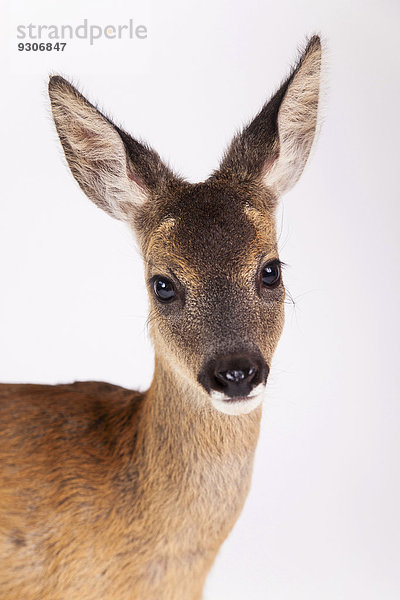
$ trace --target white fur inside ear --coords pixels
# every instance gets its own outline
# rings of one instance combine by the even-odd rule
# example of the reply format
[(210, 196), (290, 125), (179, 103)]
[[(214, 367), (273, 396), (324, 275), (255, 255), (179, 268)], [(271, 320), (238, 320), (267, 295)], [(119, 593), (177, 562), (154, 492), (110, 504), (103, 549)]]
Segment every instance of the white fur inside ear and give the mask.
[(249, 413), (259, 406), (263, 401), (265, 394), (266, 385), (261, 383), (253, 389), (251, 393), (248, 397), (235, 400), (221, 392), (214, 391), (210, 392), (211, 403), (216, 410), (228, 415), (236, 416)]
[(278, 117), (279, 156), (272, 165), (267, 167), (264, 179), (265, 184), (278, 196), (283, 194), (296, 184), (303, 170), (310, 152), (314, 138), (317, 124), (318, 115), (321, 65), (321, 45), (319, 43), (310, 46), (303, 57), (302, 61), (289, 86), (283, 99), (279, 110)]

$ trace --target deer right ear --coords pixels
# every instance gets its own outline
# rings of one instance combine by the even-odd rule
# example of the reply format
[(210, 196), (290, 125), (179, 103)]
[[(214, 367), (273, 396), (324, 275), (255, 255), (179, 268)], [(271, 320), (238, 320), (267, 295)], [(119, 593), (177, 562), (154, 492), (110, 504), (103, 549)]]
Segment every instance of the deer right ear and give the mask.
[(155, 191), (167, 185), (170, 180), (176, 178), (162, 162), (157, 153), (132, 138), (116, 126), (92, 105), (67, 81), (59, 76), (52, 76), (49, 83), (49, 93), (54, 121), (68, 163), (73, 175), (86, 195), (98, 206), (117, 219), (131, 222), (135, 208), (148, 200)]
[(235, 137), (224, 158), (219, 169), (213, 177), (226, 177), (260, 181), (278, 197), (290, 189), (298, 180), (303, 170), (310, 152), (314, 137), (317, 123), (320, 80), (321, 56), (321, 42), (318, 36), (313, 35), (294, 70), (270, 101), (266, 103), (254, 120)]

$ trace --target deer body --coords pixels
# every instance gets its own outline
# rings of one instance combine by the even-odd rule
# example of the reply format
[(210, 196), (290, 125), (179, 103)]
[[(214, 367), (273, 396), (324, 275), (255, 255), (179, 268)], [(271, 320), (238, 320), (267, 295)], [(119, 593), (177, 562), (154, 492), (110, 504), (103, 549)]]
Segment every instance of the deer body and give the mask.
[(7, 600), (200, 600), (205, 578), (221, 545), (238, 518), (248, 492), (261, 415), (261, 405), (272, 357), (282, 329), (284, 292), (277, 253), (274, 214), (277, 198), (297, 181), (308, 157), (316, 125), (321, 47), (318, 37), (313, 37), (292, 75), (248, 127), (234, 139), (218, 170), (205, 182), (191, 185), (173, 174), (153, 150), (134, 140), (105, 117), (61, 77), (52, 77), (49, 89), (55, 123), (71, 172), (90, 199), (117, 219), (125, 220), (137, 235), (145, 263), (151, 307), (151, 333), (156, 351), (153, 384), (145, 394), (104, 383), (86, 382), (55, 386), (4, 384), (0, 388), (0, 598)]
[[(8, 575), (0, 583), (0, 597), (8, 599), (35, 598), (79, 600), (152, 598), (173, 599), (200, 598), (205, 577), (221, 544), (234, 524), (246, 497), (258, 433), (259, 410), (233, 422), (227, 415), (219, 415), (217, 420), (199, 419), (195, 412), (187, 415), (187, 404), (169, 387), (167, 396), (158, 395), (154, 402), (158, 378), (146, 396), (108, 384), (88, 382), (57, 386), (24, 385), (0, 386), (0, 397), (9, 409), (1, 415), (2, 426), (12, 433), (4, 437), (0, 452), (5, 465), (0, 477), (1, 500), (7, 503), (7, 516), (0, 519), (0, 537), (1, 574)], [(221, 440), (220, 430), (229, 431), (230, 435)], [(13, 419), (18, 419), (19, 428), (12, 427)], [(181, 418), (188, 428), (182, 431)], [(38, 437), (39, 424), (43, 433)]]

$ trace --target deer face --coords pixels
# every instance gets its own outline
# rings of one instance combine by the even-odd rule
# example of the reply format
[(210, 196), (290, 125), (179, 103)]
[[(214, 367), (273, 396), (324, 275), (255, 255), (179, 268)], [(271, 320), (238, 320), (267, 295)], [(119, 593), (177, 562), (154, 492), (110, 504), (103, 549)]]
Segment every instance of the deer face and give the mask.
[(113, 216), (129, 223), (138, 237), (144, 259), (151, 307), (151, 331), (157, 355), (167, 368), (178, 374), (203, 402), (212, 404), (218, 411), (235, 415), (249, 412), (261, 403), (274, 351), (283, 327), (283, 306), (285, 294), (277, 248), (274, 213), (278, 197), (293, 186), (301, 174), (309, 153), (316, 128), (321, 50), (319, 39), (314, 36), (290, 77), (250, 124), (235, 137), (218, 170), (203, 183), (189, 184), (173, 174), (154, 151), (135, 140), (108, 120), (60, 76), (51, 78), (49, 87), (54, 119), (70, 168), (81, 187), (94, 202)]
[(168, 210), (153, 211), (150, 221), (157, 224), (143, 236), (150, 242), (143, 248), (151, 307), (151, 328), (156, 347), (170, 364), (170, 368), (176, 369), (218, 409), (231, 414), (246, 412), (255, 407), (261, 400), (269, 370), (270, 362), (282, 328), (284, 291), (277, 248), (273, 215), (268, 208), (271, 201), (266, 192), (253, 185), (216, 181), (211, 181), (200, 184), (182, 185), (179, 195), (164, 202)]

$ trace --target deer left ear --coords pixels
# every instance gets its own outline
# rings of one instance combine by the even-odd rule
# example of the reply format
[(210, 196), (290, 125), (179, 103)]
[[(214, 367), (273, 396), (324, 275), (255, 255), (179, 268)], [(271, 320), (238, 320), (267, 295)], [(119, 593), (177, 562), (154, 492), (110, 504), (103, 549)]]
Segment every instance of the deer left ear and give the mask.
[(266, 103), (254, 120), (235, 137), (214, 177), (233, 177), (245, 180), (261, 180), (267, 188), (271, 190), (275, 196), (280, 196), (293, 187), (302, 173), (311, 149), (317, 125), (321, 62), (321, 42), (318, 36), (313, 35), (294, 70), (270, 101)]
[(115, 125), (82, 96), (69, 82), (59, 76), (52, 76), (49, 83), (49, 92), (54, 121), (70, 169), (81, 188), (94, 203), (112, 216), (120, 220), (131, 222), (138, 208), (150, 200), (154, 194), (161, 193), (178, 179), (162, 161), (157, 153), (149, 147), (137, 141)]

